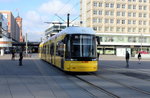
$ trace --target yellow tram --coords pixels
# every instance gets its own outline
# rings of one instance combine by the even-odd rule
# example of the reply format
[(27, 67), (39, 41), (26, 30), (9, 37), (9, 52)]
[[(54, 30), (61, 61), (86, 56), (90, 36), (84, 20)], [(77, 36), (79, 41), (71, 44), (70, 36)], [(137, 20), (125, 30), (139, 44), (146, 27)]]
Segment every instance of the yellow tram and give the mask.
[(98, 70), (98, 63), (97, 52), (96, 37), (95, 33), (92, 28), (78, 27), (67, 27), (67, 28), (63, 30), (57, 34), (51, 37), (39, 45), (39, 54), (40, 58), (48, 62), (61, 69), (65, 71), (72, 72), (94, 72)]

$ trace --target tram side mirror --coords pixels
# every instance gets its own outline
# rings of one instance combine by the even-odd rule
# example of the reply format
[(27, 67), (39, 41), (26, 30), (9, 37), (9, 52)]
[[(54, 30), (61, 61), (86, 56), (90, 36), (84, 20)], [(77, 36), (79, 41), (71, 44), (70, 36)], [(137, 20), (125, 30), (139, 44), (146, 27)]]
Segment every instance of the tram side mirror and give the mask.
[(98, 36), (96, 36), (97, 42), (99, 46), (100, 44), (100, 39), (102, 39)]

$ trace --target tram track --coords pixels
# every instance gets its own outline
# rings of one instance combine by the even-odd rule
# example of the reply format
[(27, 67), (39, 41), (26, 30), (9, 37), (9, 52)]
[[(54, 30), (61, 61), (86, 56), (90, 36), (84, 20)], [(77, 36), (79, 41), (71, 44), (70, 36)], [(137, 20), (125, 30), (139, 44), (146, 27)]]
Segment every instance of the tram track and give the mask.
[[(94, 88), (98, 90), (103, 93), (104, 93), (109, 96), (113, 98), (120, 98), (118, 95), (114, 94), (111, 92), (103, 88), (92, 83), (76, 75), (72, 75), (73, 77), (81, 81)], [(95, 97), (97, 97), (97, 96), (88, 91), (89, 90), (83, 89), (85, 90)]]
[(120, 82), (110, 79), (107, 78), (103, 76), (92, 74), (90, 72), (90, 75), (93, 75), (99, 78), (101, 78), (109, 82), (115, 83), (125, 87), (136, 91), (140, 93), (147, 94), (145, 95), (150, 95), (150, 92), (146, 91), (147, 90), (140, 89), (134, 86), (130, 86)]
[[(147, 81), (150, 81), (150, 74), (148, 72), (150, 71), (146, 71), (138, 69), (135, 71), (136, 70), (132, 71), (134, 70), (128, 70), (128, 73), (139, 74), (140, 76), (141, 73), (143, 77), (145, 74), (145, 78), (140, 78), (142, 77), (137, 76), (127, 75), (128, 76), (133, 77)], [(116, 73), (123, 74), (123, 72), (115, 72), (105, 68), (103, 69), (108, 70), (111, 72)], [(111, 68), (119, 68), (117, 67), (108, 67)], [(146, 78), (147, 76), (148, 78), (147, 80)], [(140, 73), (140, 74), (138, 73), (139, 71)]]

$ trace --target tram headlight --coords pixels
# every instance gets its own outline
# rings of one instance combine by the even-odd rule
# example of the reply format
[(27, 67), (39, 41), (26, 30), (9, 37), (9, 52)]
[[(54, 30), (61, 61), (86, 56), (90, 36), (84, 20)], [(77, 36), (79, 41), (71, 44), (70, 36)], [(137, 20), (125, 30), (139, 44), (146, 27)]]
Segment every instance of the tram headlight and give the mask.
[(72, 61), (77, 61), (77, 59), (69, 59)]
[(66, 59), (66, 61), (79, 61), (76, 59)]

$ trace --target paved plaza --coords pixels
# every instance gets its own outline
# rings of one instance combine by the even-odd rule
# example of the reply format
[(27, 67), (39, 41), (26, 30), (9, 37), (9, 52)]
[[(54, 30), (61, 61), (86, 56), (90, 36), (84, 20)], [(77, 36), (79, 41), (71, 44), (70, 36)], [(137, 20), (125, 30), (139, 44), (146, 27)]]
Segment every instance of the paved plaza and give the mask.
[[(50, 66), (51, 65), (39, 59), (37, 54), (33, 54), (32, 57), (24, 57), (23, 62), (23, 66), (19, 66), (18, 56), (17, 58), (16, 56), (15, 61), (11, 60), (11, 55), (6, 55), (2, 57), (1, 55), (0, 59), (0, 98), (93, 98), (85, 92), (85, 91), (74, 84), (72, 80), (70, 80), (65, 76), (63, 72), (54, 67)], [(101, 75), (111, 78), (113, 77), (113, 79), (118, 78), (121, 82), (123, 77), (128, 78), (135, 81), (139, 81), (141, 82), (137, 82), (138, 86), (134, 84), (136, 86), (142, 88), (143, 83), (142, 85), (139, 84), (143, 82), (146, 85), (148, 85), (150, 78), (150, 60), (148, 59), (142, 59), (141, 64), (138, 64), (138, 62), (137, 58), (131, 58), (129, 63), (131, 67), (127, 68), (126, 67), (126, 63), (124, 57), (118, 57), (110, 55), (102, 55), (100, 56), (99, 65), (99, 69), (98, 74)], [(148, 76), (143, 76), (147, 78), (146, 82), (144, 81), (138, 80), (136, 80), (141, 78), (135, 75), (137, 74), (132, 74), (134, 73), (139, 73), (138, 75), (142, 73)], [(142, 94), (140, 95), (136, 95), (137, 92), (134, 93), (136, 94), (132, 96), (143, 96)], [(128, 98), (130, 98), (130, 92), (127, 92), (128, 96)], [(150, 89), (150, 88), (143, 88), (149, 91)], [(143, 98), (148, 98), (148, 96), (144, 96)], [(76, 79), (74, 79), (74, 82), (77, 82)], [(129, 84), (127, 80), (126, 82), (124, 83)], [(112, 70), (114, 74), (110, 73), (111, 72)], [(129, 91), (131, 90), (126, 90)]]

